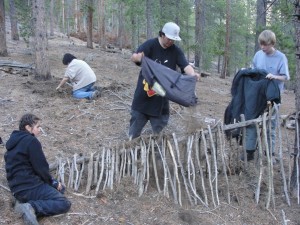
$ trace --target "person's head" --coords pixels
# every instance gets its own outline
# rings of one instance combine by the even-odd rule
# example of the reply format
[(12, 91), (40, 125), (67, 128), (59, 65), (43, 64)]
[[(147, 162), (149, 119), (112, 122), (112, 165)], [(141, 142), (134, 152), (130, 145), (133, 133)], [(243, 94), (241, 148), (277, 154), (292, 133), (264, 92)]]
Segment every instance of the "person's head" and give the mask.
[(73, 59), (75, 59), (77, 58), (73, 55), (69, 53), (66, 53), (63, 57), (62, 62), (64, 65), (68, 65)]
[(174, 43), (174, 41), (180, 41), (181, 39), (179, 36), (180, 29), (178, 25), (172, 22), (167, 22), (163, 27), (161, 31), (159, 31), (159, 35), (161, 38), (163, 47), (167, 48), (173, 45)]
[(19, 124), (19, 130), (22, 131), (26, 131), (35, 136), (39, 135), (40, 131), (40, 118), (30, 113), (26, 114), (24, 114), (21, 118)]
[(265, 30), (261, 32), (258, 38), (258, 43), (259, 43), (261, 48), (264, 52), (268, 54), (272, 52), (273, 50), (273, 48), (276, 42), (276, 37), (274, 32), (270, 30)]

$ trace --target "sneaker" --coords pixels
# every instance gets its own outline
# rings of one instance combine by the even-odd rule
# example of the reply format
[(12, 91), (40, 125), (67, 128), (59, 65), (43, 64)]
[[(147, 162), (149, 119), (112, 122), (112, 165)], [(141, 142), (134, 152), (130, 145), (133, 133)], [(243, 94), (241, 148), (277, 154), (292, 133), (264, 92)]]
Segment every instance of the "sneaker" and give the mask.
[(15, 205), (15, 212), (21, 215), (23, 219), (25, 224), (28, 225), (39, 225), (39, 224), (36, 217), (35, 212), (31, 204), (27, 203), (20, 203), (17, 201)]
[(95, 90), (92, 95), (91, 98), (91, 99), (95, 99), (100, 96), (100, 92), (97, 90)]

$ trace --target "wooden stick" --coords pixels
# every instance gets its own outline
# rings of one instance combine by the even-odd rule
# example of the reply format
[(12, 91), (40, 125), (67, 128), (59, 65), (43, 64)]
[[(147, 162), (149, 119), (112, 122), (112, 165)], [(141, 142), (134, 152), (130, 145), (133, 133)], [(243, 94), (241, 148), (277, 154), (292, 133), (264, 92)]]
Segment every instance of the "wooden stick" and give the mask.
[(263, 117), (263, 137), (264, 139), (267, 158), (268, 166), (268, 192), (267, 196), (266, 209), (268, 209), (270, 205), (271, 196), (272, 194), (271, 179), (271, 170), (270, 165), (272, 162), (270, 160), (270, 151), (268, 143), (267, 129), (266, 118), (266, 112)]
[(123, 143), (123, 147), (122, 149), (120, 158), (121, 158), (120, 168), (119, 172), (118, 183), (122, 182), (121, 181), (122, 176), (123, 178), (123, 172), (125, 161), (124, 153), (125, 155), (126, 153), (125, 146)]
[(77, 159), (77, 154), (74, 154), (73, 163), (74, 168), (75, 172), (74, 188), (75, 191), (79, 190), (78, 189), (77, 185), (78, 183), (79, 176), (79, 172), (78, 170), (76, 160), (77, 162), (76, 157)]
[(110, 172), (111, 170), (110, 174), (111, 172), (110, 187), (112, 191), (113, 189), (114, 177), (115, 167), (115, 163), (116, 149), (113, 148), (112, 150), (111, 161), (111, 167)]
[(204, 146), (204, 150), (206, 161), (208, 173), (209, 186), (210, 186), (212, 201), (215, 208), (216, 206), (214, 194), (214, 191), (212, 183), (211, 174), (210, 164), (208, 155), (207, 151), (207, 147), (206, 140), (203, 130), (201, 130), (201, 134), (202, 140)]
[(195, 145), (196, 159), (199, 170), (200, 180), (201, 180), (202, 190), (203, 192), (205, 205), (208, 205), (208, 200), (206, 190), (205, 184), (204, 180), (203, 171), (200, 159), (200, 142), (201, 140), (199, 136), (199, 132), (197, 132), (196, 135), (195, 139), (196, 143)]
[(151, 139), (151, 144), (152, 160), (154, 173), (157, 189), (160, 194), (161, 192), (161, 190), (158, 177), (156, 162), (156, 159), (154, 145), (154, 141), (155, 140)]
[(284, 192), (285, 194), (286, 200), (289, 206), (291, 206), (291, 205), (288, 192), (287, 186), (285, 173), (283, 161), (282, 146), (282, 136), (280, 126), (279, 128), (280, 124), (279, 117), (278, 107), (275, 103), (274, 107), (276, 111), (276, 116), (278, 133), (279, 141), (279, 156), (280, 168), (282, 179), (283, 184), (284, 188)]
[(79, 188), (81, 183), (83, 173), (85, 166), (85, 161), (83, 161), (81, 165), (81, 169), (79, 175), (78, 182), (76, 186), (76, 189), (74, 190), (78, 191)]
[[(248, 162), (246, 148), (246, 137), (247, 133), (246, 126), (242, 128), (242, 139), (243, 147), (244, 163), (244, 170), (246, 171), (248, 168)], [(240, 117), (241, 117), (241, 121), (244, 122), (245, 122), (245, 118), (244, 114), (241, 114)], [(238, 152), (238, 158), (239, 156), (240, 152), (239, 154)], [(238, 160), (240, 160), (239, 157)]]
[(209, 124), (208, 127), (209, 134), (211, 145), (212, 151), (212, 155), (214, 166), (214, 172), (215, 188), (215, 193), (217, 204), (218, 205), (220, 205), (218, 194), (218, 170), (216, 154), (216, 150), (213, 139), (212, 133)]
[(103, 146), (101, 157), (101, 169), (99, 177), (97, 182), (97, 186), (95, 191), (95, 195), (97, 195), (99, 191), (100, 185), (103, 177), (104, 171), (104, 167), (105, 153), (106, 151), (104, 147)]
[[(187, 159), (188, 169), (188, 178), (190, 186), (191, 189), (193, 193), (196, 198), (197, 199), (205, 206), (207, 207), (199, 195), (197, 194), (196, 189), (193, 184), (190, 178), (191, 173), (190, 166), (191, 165), (193, 165), (191, 157), (192, 146), (193, 144), (194, 136), (189, 136), (188, 139), (188, 144), (187, 142), (188, 150), (188, 155)], [(193, 173), (195, 173), (194, 171)]]
[(174, 133), (172, 133), (173, 138), (175, 146), (175, 147), (177, 154), (178, 162), (181, 173), (184, 183), (185, 189), (190, 203), (193, 207), (194, 203), (192, 201), (191, 197), (187, 183), (184, 170), (181, 159), (178, 143), (176, 136), (176, 134)]
[(134, 155), (134, 159), (133, 163), (135, 167), (134, 170), (134, 175), (135, 173), (134, 180), (134, 184), (136, 184), (137, 186), (138, 182), (138, 155), (137, 157), (138, 153), (138, 146), (135, 147)]
[(145, 156), (146, 148), (145, 143), (142, 137), (140, 141), (141, 151), (140, 155), (141, 157), (141, 167), (139, 168), (140, 174), (139, 172), (140, 177), (139, 175), (139, 180), (138, 187), (139, 185), (138, 193), (139, 197), (143, 194), (144, 190), (144, 178), (145, 172), (144, 174), (145, 168)]
[(260, 203), (259, 202), (260, 194), (261, 183), (262, 181), (263, 169), (263, 164), (262, 159), (263, 155), (262, 150), (262, 143), (261, 136), (259, 134), (259, 125), (260, 124), (256, 123), (256, 131), (258, 135), (257, 134), (258, 150), (259, 170), (259, 174), (257, 178), (258, 178), (257, 183), (256, 191), (255, 192), (255, 196), (256, 204)]
[(95, 153), (93, 151), (90, 156), (90, 159), (88, 165), (88, 174), (87, 183), (86, 190), (86, 194), (90, 194), (89, 193), (91, 189), (91, 187), (93, 176), (93, 161), (94, 163), (93, 158)]
[(223, 167), (223, 172), (225, 179), (226, 183), (227, 199), (228, 204), (230, 204), (230, 197), (229, 182), (227, 174), (227, 169), (226, 171), (227, 165), (226, 167), (225, 150), (225, 139), (223, 134), (225, 133), (223, 132), (222, 131), (222, 126), (220, 125), (218, 125), (218, 134), (220, 141), (220, 151), (221, 159)]
[(150, 135), (149, 142), (146, 152), (146, 172), (145, 170), (146, 174), (146, 178), (145, 191), (143, 192), (147, 192), (150, 178), (150, 167), (149, 163), (150, 165), (149, 156), (150, 152), (151, 144), (152, 137)]
[(178, 201), (180, 205), (181, 206), (182, 206), (181, 195), (181, 185), (178, 174), (178, 170), (177, 163), (173, 149), (171, 144), (169, 140), (167, 140), (168, 148), (170, 152), (170, 153), (174, 166), (173, 168), (176, 181), (177, 181), (178, 195)]
[(95, 185), (97, 184), (98, 176), (97, 178), (98, 174), (99, 164), (100, 157), (100, 153), (98, 153), (96, 157), (96, 161), (94, 161), (94, 173), (93, 184)]
[(162, 151), (161, 149), (155, 140), (155, 143), (156, 145), (160, 155), (162, 159), (163, 167), (164, 180), (163, 191), (164, 196), (169, 197), (168, 190), (168, 178), (169, 180), (167, 173), (165, 154), (163, 153), (164, 143), (163, 145), (164, 139), (162, 139)]
[(108, 182), (109, 176), (109, 165), (110, 167), (109, 163), (110, 151), (108, 148), (106, 152), (105, 163), (105, 180), (103, 186), (102, 190), (103, 189), (104, 191)]

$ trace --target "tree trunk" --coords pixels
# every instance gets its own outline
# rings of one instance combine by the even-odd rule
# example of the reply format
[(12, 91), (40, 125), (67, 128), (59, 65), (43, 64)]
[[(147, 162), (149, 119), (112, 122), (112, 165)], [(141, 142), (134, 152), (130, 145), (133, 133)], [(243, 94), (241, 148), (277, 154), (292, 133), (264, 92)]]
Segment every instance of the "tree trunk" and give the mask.
[(256, 29), (255, 46), (255, 52), (259, 50), (260, 48), (260, 47), (257, 40), (258, 40), (258, 37), (262, 30), (265, 29), (266, 25), (266, 11), (267, 5), (266, 0), (257, 0), (257, 7), (256, 24)]
[(53, 14), (54, 10), (53, 12), (54, 8), (54, 0), (51, 0), (50, 3), (50, 36), (54, 36), (54, 16)]
[(205, 25), (204, 16), (204, 4), (203, 0), (195, 0), (195, 40), (196, 44), (195, 55), (195, 66), (200, 68), (201, 63), (202, 59), (202, 48), (204, 29), (204, 23)]
[(152, 0), (146, 0), (146, 12), (147, 28), (147, 39), (149, 39), (153, 37), (153, 13), (152, 8), (153, 10), (153, 4), (154, 4)]
[(10, 0), (9, 2), (10, 8), (10, 15), (11, 31), (11, 36), (12, 40), (19, 40), (18, 27), (17, 19), (16, 15), (15, 4), (14, 0)]
[[(294, 23), (295, 29), (296, 49), (296, 56), (297, 54), (296, 63), (296, 79), (295, 96), (296, 102), (295, 100), (296, 108), (296, 112), (300, 112), (300, 55), (298, 55), (300, 52), (300, 17), (295, 17), (295, 21)], [(295, 141), (294, 148), (295, 146), (294, 155), (294, 164), (291, 179), (291, 186), (290, 186), (292, 194), (295, 196), (295, 195), (299, 196), (299, 193), (297, 193), (299, 181), (300, 177), (299, 173), (300, 167), (299, 169), (300, 162), (298, 157), (298, 163), (296, 157), (299, 153), (299, 147), (300, 143), (299, 142), (300, 136), (297, 137), (297, 131), (296, 133)], [(296, 8), (295, 9), (295, 15), (300, 15), (300, 0), (297, 0), (298, 4), (295, 4)], [(296, 122), (298, 123), (298, 127), (300, 127), (300, 122), (299, 117), (298, 115), (298, 119)], [(297, 167), (298, 164), (298, 168)]]
[(119, 26), (118, 29), (118, 44), (120, 49), (122, 49), (124, 45), (124, 40), (125, 36), (124, 31), (124, 3), (122, 2), (120, 2), (118, 8), (119, 6), (118, 15)]
[(88, 9), (87, 22), (87, 48), (89, 48), (93, 49), (93, 0), (88, 0), (87, 4)]
[(8, 56), (6, 41), (6, 37), (5, 20), (5, 13), (4, 0), (1, 0), (0, 3), (0, 56)]
[(223, 66), (220, 78), (221, 78), (225, 79), (227, 75), (228, 77), (229, 75), (229, 68), (230, 50), (230, 31), (231, 9), (230, 11), (231, 5), (231, 0), (226, 0), (226, 35), (225, 46), (224, 57)]
[(98, 0), (98, 15), (99, 13), (98, 20), (98, 40), (99, 46), (104, 47), (105, 47), (106, 43), (105, 32), (105, 0)]
[(49, 59), (48, 57), (46, 47), (47, 49), (47, 41), (46, 30), (45, 21), (46, 23), (45, 14), (45, 9), (44, 0), (33, 0), (32, 3), (32, 11), (34, 33), (34, 41), (35, 63), (35, 79), (42, 80), (47, 80), (51, 79), (51, 76), (49, 64)]

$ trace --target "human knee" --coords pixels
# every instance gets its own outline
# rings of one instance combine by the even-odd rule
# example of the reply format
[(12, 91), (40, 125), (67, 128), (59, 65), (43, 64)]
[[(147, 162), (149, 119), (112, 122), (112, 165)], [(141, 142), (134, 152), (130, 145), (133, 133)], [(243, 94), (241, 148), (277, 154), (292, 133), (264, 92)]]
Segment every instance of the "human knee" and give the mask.
[(66, 199), (62, 202), (61, 213), (65, 213), (69, 211), (71, 207), (72, 204), (71, 203), (68, 199)]

